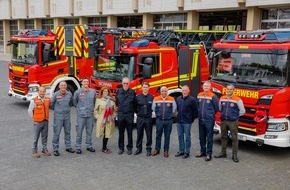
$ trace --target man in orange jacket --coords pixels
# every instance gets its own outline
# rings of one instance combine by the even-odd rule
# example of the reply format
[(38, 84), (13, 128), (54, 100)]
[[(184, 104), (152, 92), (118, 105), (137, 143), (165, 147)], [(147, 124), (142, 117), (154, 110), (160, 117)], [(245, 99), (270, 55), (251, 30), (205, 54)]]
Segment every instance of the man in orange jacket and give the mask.
[(37, 151), (38, 151), (38, 140), (41, 133), (42, 147), (42, 154), (45, 156), (49, 156), (51, 155), (48, 150), (47, 147), (48, 126), (49, 116), (49, 110), (50, 100), (49, 98), (45, 96), (46, 90), (44, 87), (39, 87), (38, 92), (38, 96), (37, 96), (31, 100), (28, 110), (28, 113), (33, 120), (34, 122), (34, 134), (32, 152), (32, 156), (36, 158), (39, 158), (40, 156)]

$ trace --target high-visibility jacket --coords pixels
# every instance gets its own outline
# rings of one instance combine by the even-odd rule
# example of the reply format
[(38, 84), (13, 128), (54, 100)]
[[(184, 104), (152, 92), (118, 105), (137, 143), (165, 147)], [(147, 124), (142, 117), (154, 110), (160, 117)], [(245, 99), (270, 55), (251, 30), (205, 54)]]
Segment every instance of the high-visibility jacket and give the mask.
[(35, 107), (33, 111), (33, 120), (36, 122), (41, 122), (45, 120), (49, 121), (49, 111), (50, 99), (47, 97), (44, 98), (44, 102), (43, 102), (39, 99), (37, 98), (39, 97), (35, 97), (34, 99), (35, 105)]

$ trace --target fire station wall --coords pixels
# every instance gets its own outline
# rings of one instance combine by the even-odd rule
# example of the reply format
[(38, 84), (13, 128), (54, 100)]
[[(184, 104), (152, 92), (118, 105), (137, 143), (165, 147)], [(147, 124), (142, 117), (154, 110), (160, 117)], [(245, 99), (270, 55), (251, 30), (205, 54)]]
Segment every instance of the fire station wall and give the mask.
[(165, 11), (179, 11), (177, 4), (177, 0), (158, 0), (160, 1), (152, 0), (139, 0), (138, 7), (138, 12), (141, 13), (145, 13), (160, 12), (158, 13)]
[(29, 18), (44, 18), (50, 16), (50, 1), (48, 0), (28, 0), (28, 8)]
[(10, 1), (0, 1), (0, 18), (3, 19), (10, 19), (11, 17), (11, 10)]
[[(216, 9), (233, 8), (237, 8), (241, 5), (238, 2), (238, 0), (202, 0), (196, 0), (194, 1), (184, 1), (184, 10), (204, 10)], [(212, 11), (214, 10), (210, 10)]]
[(288, 4), (289, 6), (290, 4), (289, 0), (274, 0), (276, 1), (270, 0), (246, 0), (246, 6), (261, 6), (259, 7), (266, 6), (279, 6), (283, 5), (283, 6)]
[[(74, 16), (91, 16), (100, 15), (100, 12), (97, 10), (100, 10), (101, 7), (99, 7), (101, 4), (101, 0), (77, 0), (79, 1), (74, 1)], [(104, 3), (107, 1), (103, 1)]]
[(15, 19), (27, 18), (28, 16), (28, 2), (25, 0), (12, 0), (11, 2), (12, 14), (12, 18)]
[(247, 24), (246, 29), (249, 30), (256, 30), (262, 28), (260, 27), (261, 19), (261, 9), (260, 9), (257, 7), (250, 7), (249, 9), (248, 7), (247, 18)]
[(50, 0), (50, 11), (51, 17), (69, 17), (73, 15), (73, 0)]
[(123, 1), (117, 0), (104, 0), (102, 6), (103, 15), (118, 14), (130, 14), (134, 13), (133, 5), (133, 1), (135, 0), (121, 0)]
[(197, 30), (199, 27), (199, 13), (195, 11), (190, 11), (188, 12), (187, 21), (187, 28), (189, 29), (193, 29)]
[(142, 28), (145, 29), (152, 29), (153, 27), (153, 15), (151, 14), (146, 13), (144, 14), (143, 15), (143, 19)]
[[(10, 40), (10, 21), (8, 20), (4, 20), (3, 23), (3, 31), (4, 35), (3, 33), (4, 38), (3, 41), (6, 42)], [(4, 45), (4, 53), (11, 53), (11, 46), (8, 46)]]

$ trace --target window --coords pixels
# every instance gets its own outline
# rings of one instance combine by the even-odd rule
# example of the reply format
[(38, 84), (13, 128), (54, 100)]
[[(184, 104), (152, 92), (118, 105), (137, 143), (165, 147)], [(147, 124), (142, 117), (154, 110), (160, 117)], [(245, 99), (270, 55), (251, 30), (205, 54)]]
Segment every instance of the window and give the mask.
[[(151, 70), (152, 75), (159, 74), (160, 72), (160, 67), (159, 60), (160, 58), (158, 54), (153, 54), (149, 55), (141, 55), (140, 57), (140, 61), (143, 65), (145, 63), (145, 59), (148, 58), (152, 58), (153, 60), (153, 62), (151, 66), (152, 70), (152, 72)], [(139, 73), (142, 74), (143, 66), (142, 68), (142, 64), (139, 68)]]
[(24, 28), (27, 29), (34, 29), (34, 21), (32, 20), (24, 20), (24, 26), (25, 24)]
[[(4, 38), (3, 25), (3, 21), (0, 21), (0, 45), (2, 45), (3, 47), (4, 42)], [(1, 50), (0, 49), (0, 51), (1, 51)]]
[(187, 27), (187, 14), (163, 14), (161, 15), (153, 15), (154, 28), (157, 29), (186, 29)]
[(17, 34), (18, 33), (18, 29), (17, 20), (11, 20), (10, 23), (10, 35), (12, 36)]
[(79, 24), (79, 19), (77, 18), (73, 19), (64, 19), (64, 25), (71, 24)]
[(286, 8), (284, 9), (271, 9), (263, 10), (262, 15), (261, 28), (263, 29), (267, 29), (284, 28), (289, 28), (290, 26), (290, 8)]
[(94, 26), (107, 27), (107, 17), (92, 17), (88, 18), (88, 26)]
[(42, 22), (42, 29), (43, 29), (46, 30), (44, 29), (49, 30), (53, 30), (54, 28), (54, 24), (53, 19), (43, 19)]

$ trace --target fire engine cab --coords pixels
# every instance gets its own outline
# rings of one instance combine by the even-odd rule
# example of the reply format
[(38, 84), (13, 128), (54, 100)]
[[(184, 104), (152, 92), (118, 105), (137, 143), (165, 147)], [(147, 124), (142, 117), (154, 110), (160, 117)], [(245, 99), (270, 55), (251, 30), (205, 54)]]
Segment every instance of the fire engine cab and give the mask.
[[(214, 56), (211, 63), (212, 69), (212, 91), (219, 97), (225, 94), (226, 89), (226, 85), (231, 84), (235, 86), (235, 94), (242, 98), (246, 111), (245, 115), (239, 118), (239, 128), (238, 139), (244, 141), (253, 141), (259, 145), (263, 144), (280, 147), (290, 147), (290, 133), (289, 129), (290, 119), (290, 79), (289, 75), (290, 69), (290, 50), (290, 31), (284, 30), (260, 30), (252, 32), (241, 32), (228, 34), (219, 42), (213, 45)], [(217, 124), (214, 130), (218, 133), (220, 130), (219, 114), (217, 114)]]
[[(42, 30), (23, 30), (18, 33), (18, 35), (12, 36), (8, 44), (12, 49), (12, 58), (9, 64), (9, 78), (10, 86), (8, 95), (22, 100), (29, 101), (35, 96), (37, 95), (37, 90), (39, 86), (45, 86), (47, 94), (50, 97), (58, 88), (59, 81), (66, 81), (68, 85), (68, 88), (72, 93), (80, 87), (80, 80), (84, 77), (90, 77), (93, 73), (93, 66), (94, 62), (93, 53), (89, 51), (89, 39), (99, 39), (98, 32), (92, 32), (89, 34), (90, 29), (86, 26), (78, 25), (67, 25), (57, 27), (54, 34), (52, 31)], [(94, 37), (89, 38), (90, 35)]]
[(102, 86), (107, 86), (115, 93), (117, 89), (121, 87), (121, 82), (123, 77), (127, 77), (131, 80), (130, 87), (135, 90), (138, 95), (142, 92), (141, 85), (144, 80), (150, 84), (150, 93), (156, 95), (160, 93), (160, 87), (164, 85), (168, 87), (170, 95), (176, 97), (181, 95), (181, 86), (187, 84), (191, 89), (192, 94), (195, 95), (200, 91), (200, 85), (202, 81), (208, 80), (209, 76), (209, 68), (206, 50), (207, 46), (201, 42), (206, 42), (210, 47), (213, 42), (217, 40), (217, 34), (223, 33), (223, 36), (226, 32), (219, 31), (219, 32), (184, 31), (180, 30), (176, 31), (170, 30), (152, 30), (149, 35), (145, 35), (138, 40), (134, 41), (126, 48), (122, 48), (119, 54), (111, 55), (107, 55), (97, 54), (94, 67), (94, 72), (91, 78), (91, 87), (99, 91)]

